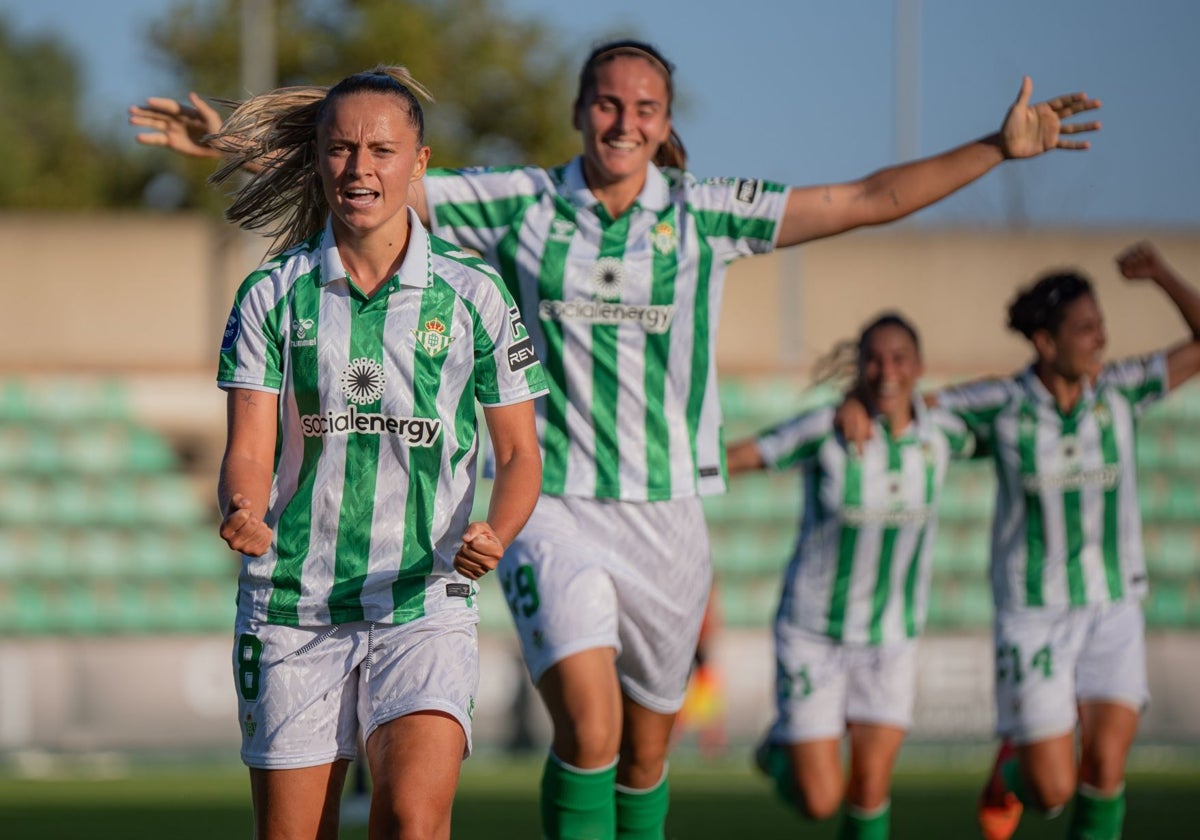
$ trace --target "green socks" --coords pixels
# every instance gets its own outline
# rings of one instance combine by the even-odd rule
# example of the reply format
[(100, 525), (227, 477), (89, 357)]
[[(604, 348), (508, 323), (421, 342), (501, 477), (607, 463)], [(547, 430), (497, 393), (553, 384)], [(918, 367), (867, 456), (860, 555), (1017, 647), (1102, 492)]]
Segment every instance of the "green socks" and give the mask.
[(1015, 753), (1001, 765), (1000, 774), (1008, 791), (1015, 795), (1022, 804), (1033, 807), (1036, 803), (1032, 802), (1026, 790), (1017, 755)]
[(847, 804), (843, 812), (837, 835), (837, 840), (888, 840), (890, 833), (890, 800), (871, 812)]
[(794, 808), (802, 810), (803, 805), (798, 796), (791, 771), (790, 762), (786, 749), (780, 745), (765, 741), (757, 747), (754, 758), (757, 769), (773, 781), (776, 795), (784, 802)]
[(616, 840), (616, 809), (614, 803), (614, 787), (616, 775), (616, 762), (605, 768), (586, 770), (566, 765), (551, 753), (545, 764), (541, 786), (541, 806), (543, 834), (546, 840)]
[(666, 770), (659, 783), (650, 789), (639, 790), (616, 785), (615, 790), (616, 812), (616, 840), (662, 840), (665, 836), (665, 824), (669, 801), (669, 791)]
[(1067, 836), (1071, 840), (1120, 840), (1126, 808), (1124, 786), (1111, 796), (1105, 796), (1089, 785), (1081, 782), (1075, 795), (1074, 808)]

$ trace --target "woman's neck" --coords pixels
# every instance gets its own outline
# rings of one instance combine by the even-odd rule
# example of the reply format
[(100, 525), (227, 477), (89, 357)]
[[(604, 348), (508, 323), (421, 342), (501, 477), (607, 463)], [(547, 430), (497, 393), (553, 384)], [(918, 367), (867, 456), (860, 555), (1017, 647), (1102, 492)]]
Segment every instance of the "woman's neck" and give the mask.
[(1083, 378), (1068, 378), (1053, 369), (1051, 365), (1044, 361), (1039, 361), (1035, 367), (1035, 372), (1038, 378), (1053, 398), (1059, 410), (1065, 413), (1073, 410), (1083, 394), (1084, 382)]
[(899, 436), (905, 432), (913, 421), (913, 415), (911, 405), (907, 405), (904, 407), (881, 415), (886, 422), (890, 435), (894, 438)]
[(593, 168), (585, 156), (583, 163), (583, 173), (585, 182), (592, 194), (601, 202), (611, 219), (617, 219), (632, 207), (645, 186), (645, 175), (644, 170), (639, 178), (631, 178), (618, 179), (606, 182)]
[(398, 270), (404, 259), (408, 246), (410, 230), (406, 219), (404, 224), (392, 226), (360, 235), (344, 228), (339, 232), (335, 225), (335, 236), (341, 261), (355, 286), (367, 297), (374, 295)]

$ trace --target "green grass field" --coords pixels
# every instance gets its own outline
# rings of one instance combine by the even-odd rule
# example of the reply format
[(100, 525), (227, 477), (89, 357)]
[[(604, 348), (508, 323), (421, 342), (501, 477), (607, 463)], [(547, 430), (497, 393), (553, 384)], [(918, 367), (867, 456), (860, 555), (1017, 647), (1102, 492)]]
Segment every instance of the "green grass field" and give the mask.
[[(182, 840), (250, 837), (250, 818), (245, 770), (226, 766), (188, 771), (178, 767), (133, 771), (118, 778), (26, 779), (0, 776), (0, 836), (6, 840), (45, 840), (163, 838)], [(737, 760), (710, 764), (677, 761), (672, 770), (672, 808), (667, 830), (670, 838), (804, 837), (818, 840), (834, 837), (835, 821), (814, 825), (800, 821), (769, 795), (767, 784)], [(540, 761), (484, 759), (467, 762), (456, 802), (453, 836), (458, 840), (539, 837), (536, 795)], [(897, 775), (893, 800), (893, 838), (974, 838), (973, 803), (982, 770), (955, 767), (945, 770), (906, 769)], [(1126, 839), (1196, 837), (1195, 826), (1200, 825), (1200, 768), (1130, 773)], [(1066, 827), (1065, 816), (1051, 822), (1027, 816), (1016, 836), (1021, 840), (1062, 837)], [(366, 837), (365, 828), (346, 828), (341, 835), (349, 840)]]

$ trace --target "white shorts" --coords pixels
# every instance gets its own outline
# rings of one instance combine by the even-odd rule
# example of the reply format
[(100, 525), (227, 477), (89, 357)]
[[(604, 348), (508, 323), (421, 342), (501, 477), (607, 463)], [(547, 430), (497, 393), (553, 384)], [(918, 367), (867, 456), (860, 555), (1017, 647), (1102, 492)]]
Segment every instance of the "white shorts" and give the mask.
[(589, 649), (611, 647), (617, 651), (616, 664), (623, 692), (633, 701), (653, 711), (668, 714), (681, 708), (711, 582), (711, 562), (706, 526), (699, 498), (640, 503), (542, 495), (529, 521), (504, 556), (498, 572), (532, 680), (537, 683), (548, 668), (571, 655)]
[(466, 736), (465, 758), (471, 751), (471, 716), (479, 680), (477, 626), (478, 616), (474, 609), (449, 609), (400, 625), (362, 622), (301, 628), (263, 623), (238, 615), (233, 661), (242, 738), (242, 759), (249, 767), (265, 769), (310, 767), (356, 757), (359, 731), (366, 740), (379, 725), (419, 711), (441, 711), (458, 721)]
[(1134, 600), (1075, 607), (1005, 609), (996, 614), (995, 629), (997, 733), (1017, 744), (1026, 744), (1072, 732), (1077, 724), (1077, 703), (1110, 702), (1126, 705), (1141, 713), (1149, 699), (1146, 669), (1144, 618), (1140, 604)]
[(907, 730), (911, 724), (915, 692), (917, 642), (913, 638), (877, 646), (844, 643), (800, 629), (782, 620), (775, 625), (777, 717), (767, 738), (773, 743), (784, 744), (839, 738), (845, 733), (847, 722), (893, 726)]

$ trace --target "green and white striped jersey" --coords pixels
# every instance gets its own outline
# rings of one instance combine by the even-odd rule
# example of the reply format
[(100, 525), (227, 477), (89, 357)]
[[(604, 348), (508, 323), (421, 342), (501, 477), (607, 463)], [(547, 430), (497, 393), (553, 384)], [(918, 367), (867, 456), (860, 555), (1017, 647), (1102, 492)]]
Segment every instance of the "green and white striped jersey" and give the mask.
[(475, 586), (452, 569), (453, 557), (469, 519), (474, 492), (477, 443), (476, 401), (488, 407), (520, 402), (545, 392), (544, 377), (516, 308), (493, 270), (452, 244), (429, 236), (410, 210), (411, 231), (407, 254), (397, 274), (370, 299), (353, 287), (339, 257), (331, 226), (252, 273), (239, 288), (222, 343), (217, 377), (220, 387), (256, 389), (279, 394), (276, 460), (266, 523), (276, 531), (270, 551), (261, 557), (243, 557), (238, 599), (251, 599), (252, 615), (272, 624), (304, 625), (366, 620), (401, 624), (443, 608), (474, 607)]
[(645, 186), (632, 210), (614, 221), (585, 185), (580, 159), (556, 168), (430, 170), (424, 180), (433, 231), (479, 252), (500, 271), (524, 316), (550, 383), (550, 397), (538, 404), (540, 437), (543, 448), (544, 493), (635, 501), (660, 500), (720, 492), (725, 488), (724, 458), (714, 352), (726, 266), (737, 258), (772, 250), (786, 203), (787, 187), (755, 180), (697, 180), (687, 172), (649, 167)]
[(804, 476), (804, 503), (800, 533), (786, 575), (777, 620), (846, 643), (879, 645), (918, 636), (926, 618), (937, 504), (949, 458), (970, 456), (975, 442), (963, 423), (947, 411), (928, 410), (916, 399), (914, 422), (897, 438), (879, 418), (874, 421), (874, 434), (860, 453), (833, 430), (834, 408), (823, 408), (802, 414), (760, 434), (756, 443), (766, 465), (780, 469), (799, 465)]
[(1108, 365), (1070, 413), (1063, 414), (1032, 368), (1011, 378), (969, 384), (939, 392), (939, 404), (963, 418), (993, 456), (998, 481), (991, 550), (991, 583), (997, 608), (1086, 605), (1144, 596), (1147, 587), (1135, 469), (1135, 418), (1167, 391), (1166, 356), (1161, 353)]

